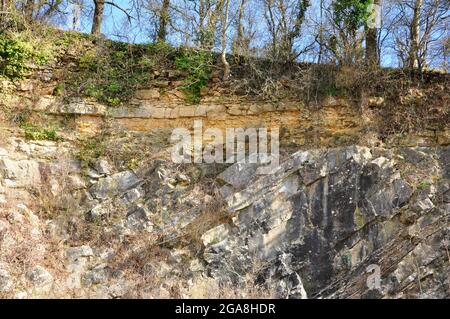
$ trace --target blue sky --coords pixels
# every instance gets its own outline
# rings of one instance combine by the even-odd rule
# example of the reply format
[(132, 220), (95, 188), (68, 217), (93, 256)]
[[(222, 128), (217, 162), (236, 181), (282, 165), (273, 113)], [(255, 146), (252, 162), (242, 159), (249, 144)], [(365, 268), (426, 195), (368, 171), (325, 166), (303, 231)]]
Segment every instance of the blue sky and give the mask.
[[(141, 16), (141, 22), (134, 18), (129, 24), (125, 14), (118, 9), (110, 5), (106, 5), (102, 32), (109, 38), (126, 42), (141, 43), (146, 43), (151, 42), (152, 20), (149, 16)], [(252, 44), (256, 47), (262, 48), (267, 38), (267, 32), (264, 31), (265, 26), (264, 11), (255, 0), (249, 0), (250, 14), (253, 15), (254, 27), (257, 31)], [(386, 47), (381, 56), (382, 66), (397, 66), (397, 58), (392, 50)], [(301, 40), (297, 43), (300, 47), (313, 41), (313, 33), (315, 26), (311, 25), (303, 25), (303, 34)], [(319, 10), (319, 1), (312, 1), (312, 5), (307, 11), (311, 21), (317, 19)], [(116, 4), (129, 11), (135, 18), (137, 15), (130, 5), (130, 1), (126, 0), (113, 0)], [(92, 17), (88, 16), (83, 19), (78, 30), (84, 32), (89, 32), (91, 28), (91, 21)], [(169, 35), (169, 41), (174, 45), (178, 45), (182, 42), (178, 34), (173, 33)], [(317, 54), (315, 52), (301, 57), (302, 60), (311, 61), (315, 61)], [(92, 12), (92, 6), (88, 11)], [(69, 28), (66, 24), (65, 28)]]

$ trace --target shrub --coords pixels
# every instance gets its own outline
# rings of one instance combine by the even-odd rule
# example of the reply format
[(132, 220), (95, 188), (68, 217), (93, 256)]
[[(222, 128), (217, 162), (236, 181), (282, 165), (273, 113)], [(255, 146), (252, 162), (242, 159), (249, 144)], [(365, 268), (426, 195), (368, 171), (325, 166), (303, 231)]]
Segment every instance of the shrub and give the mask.
[(23, 77), (29, 70), (27, 63), (33, 56), (33, 48), (25, 42), (12, 38), (3, 34), (0, 38), (0, 69), (1, 75), (11, 79), (15, 79)]
[(179, 53), (174, 62), (177, 69), (185, 72), (188, 74), (185, 80), (185, 85), (181, 88), (187, 93), (188, 101), (195, 104), (200, 102), (200, 92), (202, 88), (206, 86), (210, 76), (210, 70), (212, 62), (212, 56), (210, 52), (200, 51), (188, 51), (184, 50)]
[(30, 124), (22, 124), (21, 127), (24, 131), (25, 135), (25, 138), (29, 140), (50, 140), (55, 141), (60, 140), (60, 138), (57, 133), (55, 129), (51, 128), (43, 128)]
[(77, 158), (82, 162), (83, 170), (87, 171), (90, 164), (92, 164), (99, 158), (105, 154), (106, 148), (101, 138), (99, 137), (83, 140), (82, 140), (80, 144), (78, 153)]
[(92, 41), (92, 38), (90, 34), (86, 34), (81, 32), (69, 30), (63, 31), (49, 28), (45, 28), (45, 35), (51, 37), (49, 38), (54, 38), (53, 43), (56, 47), (69, 48), (67, 47), (75, 46), (84, 45), (86, 41)]
[(422, 181), (417, 187), (418, 190), (424, 190), (430, 187), (431, 184), (430, 183), (426, 181)]
[(61, 96), (63, 94), (64, 90), (64, 84), (62, 83), (58, 83), (53, 90), (52, 94), (55, 96)]
[(98, 64), (97, 63), (97, 58), (94, 52), (88, 51), (90, 52), (86, 52), (83, 56), (80, 57), (79, 62), (79, 67), (80, 69), (94, 72), (97, 71)]
[(164, 56), (166, 56), (170, 54), (174, 49), (174, 48), (167, 43), (163, 41), (158, 41), (150, 44), (148, 44), (146, 49), (149, 53), (154, 54), (161, 54)]
[(99, 101), (112, 106), (117, 106), (130, 99), (133, 95), (135, 90), (141, 85), (146, 83), (149, 79), (154, 63), (151, 56), (147, 55), (147, 49), (143, 46), (130, 46), (125, 44), (109, 42), (106, 47), (101, 49), (101, 51), (89, 51), (79, 58), (78, 65), (80, 70), (75, 77), (70, 79), (67, 88), (72, 90), (72, 93), (78, 93), (80, 87), (82, 93), (86, 96), (92, 97)]
[(0, 75), (4, 76), (12, 80), (19, 79), (25, 76), (30, 70), (30, 64), (33, 63), (38, 65), (42, 65), (48, 62), (52, 54), (50, 50), (46, 49), (44, 45), (35, 42), (35, 40), (28, 37), (25, 34), (15, 35), (7, 33), (0, 33)]

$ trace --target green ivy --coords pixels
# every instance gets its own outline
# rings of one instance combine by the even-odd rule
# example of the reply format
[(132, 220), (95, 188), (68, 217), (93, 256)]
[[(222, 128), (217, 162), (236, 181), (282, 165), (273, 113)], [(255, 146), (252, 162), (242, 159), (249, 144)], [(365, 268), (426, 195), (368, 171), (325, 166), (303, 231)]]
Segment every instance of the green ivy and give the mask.
[(212, 55), (210, 52), (202, 51), (191, 51), (183, 50), (176, 56), (174, 63), (177, 69), (187, 73), (185, 83), (182, 88), (187, 93), (188, 101), (194, 104), (200, 103), (200, 90), (207, 85), (210, 76), (212, 61)]
[(29, 64), (34, 63), (38, 65), (43, 65), (49, 61), (50, 57), (50, 53), (43, 50), (41, 48), (37, 49), (26, 40), (14, 37), (6, 33), (0, 33), (0, 75), (13, 80), (23, 78), (30, 70)]
[(12, 79), (16, 79), (21, 78), (30, 70), (27, 64), (33, 56), (33, 48), (26, 43), (19, 40), (13, 39), (3, 33), (0, 37), (0, 74), (6, 77)]
[(112, 106), (116, 106), (121, 104), (131, 98), (137, 88), (144, 84), (149, 80), (154, 64), (152, 58), (148, 53), (149, 49), (144, 46), (130, 46), (126, 44), (120, 43), (109, 42), (103, 52), (91, 51), (86, 52), (79, 60), (79, 72), (76, 77), (71, 79), (66, 87), (77, 90), (81, 87), (81, 92), (85, 95)]
[(24, 131), (26, 140), (49, 140), (56, 141), (60, 140), (60, 138), (57, 133), (55, 129), (51, 128), (42, 128), (35, 125), (29, 124), (22, 124), (21, 127)]
[(334, 20), (337, 24), (344, 24), (345, 28), (351, 32), (355, 32), (361, 27), (365, 26), (369, 17), (371, 13), (369, 9), (373, 4), (373, 0), (337, 0), (333, 2), (333, 6)]

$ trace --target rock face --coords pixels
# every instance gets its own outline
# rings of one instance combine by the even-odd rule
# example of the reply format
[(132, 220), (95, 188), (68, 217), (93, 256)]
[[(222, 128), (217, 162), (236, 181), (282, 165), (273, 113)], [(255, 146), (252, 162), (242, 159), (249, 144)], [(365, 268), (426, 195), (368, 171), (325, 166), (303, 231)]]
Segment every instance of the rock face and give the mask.
[[(420, 80), (394, 72), (389, 78), (403, 88), (383, 93), (381, 81), (359, 97), (329, 96), (319, 77), (329, 68), (292, 68), (283, 76), (276, 71), (271, 81), (262, 82), (245, 74), (247, 68), (239, 63), (231, 81), (221, 81), (220, 69), (214, 70), (199, 95), (186, 94), (185, 85), (193, 76), (176, 69), (176, 52), (161, 50), (138, 50), (143, 80), (125, 86), (110, 77), (100, 81), (101, 73), (92, 82), (83, 80), (90, 72), (80, 57), (91, 58), (92, 53), (111, 53), (120, 46), (98, 46), (90, 39), (76, 36), (79, 45), (69, 45), (65, 36), (47, 64), (30, 66), (30, 74), (19, 80), (0, 79), (0, 298), (254, 298), (267, 297), (290, 298), (450, 298), (450, 127), (448, 123), (448, 74), (424, 71)], [(171, 159), (171, 134), (175, 128), (185, 128), (197, 138), (195, 121), (201, 121), (203, 131), (213, 128), (215, 133), (201, 138), (204, 145), (213, 146), (221, 132), (226, 138), (228, 129), (279, 129), (280, 163), (268, 175), (260, 175), (261, 167), (255, 164), (175, 164)], [(330, 76), (345, 87), (354, 87), (342, 79), (354, 73), (332, 67)], [(253, 140), (251, 130), (243, 137), (245, 150)], [(303, 86), (293, 82), (301, 77), (306, 80)], [(258, 133), (259, 152), (264, 141)], [(116, 106), (102, 104), (105, 99)], [(189, 103), (200, 98), (198, 105)]]
[(102, 179), (93, 186), (91, 190), (91, 193), (95, 198), (102, 199), (116, 195), (124, 192), (132, 187), (137, 185), (140, 181), (134, 173), (130, 171), (124, 171)]
[(449, 266), (450, 220), (450, 146), (370, 148), (357, 146), (303, 150), (283, 155), (279, 165), (269, 175), (259, 175), (260, 168), (254, 164), (214, 165), (178, 165), (162, 155), (141, 163), (133, 169), (118, 169), (109, 159), (101, 158), (90, 164), (87, 170), (67, 152), (69, 145), (63, 143), (31, 142), (15, 139), (0, 150), (0, 296), (21, 298), (70, 296), (96, 298), (214, 297), (346, 298), (450, 298)]
[[(218, 226), (204, 235), (205, 250), (204, 255), (209, 273), (214, 277), (231, 279), (238, 282), (244, 274), (255, 271), (255, 264), (260, 264), (257, 275), (263, 281), (277, 281), (282, 288), (280, 297), (302, 297), (305, 290), (309, 297), (336, 297), (343, 298), (368, 297), (374, 294), (381, 297), (449, 297), (449, 270), (448, 253), (449, 219), (450, 207), (445, 200), (448, 190), (448, 182), (445, 178), (449, 164), (447, 160), (450, 148), (434, 149), (430, 148), (389, 150), (350, 147), (348, 148), (299, 152), (294, 154), (271, 175), (260, 177), (248, 184), (244, 190), (234, 192), (226, 198), (229, 213), (233, 218), (230, 224)], [(381, 268), (381, 286), (374, 290), (365, 282), (369, 275), (365, 270), (371, 265)], [(411, 183), (425, 170), (439, 182), (439, 192), (435, 185), (423, 184), (415, 192)], [(229, 184), (248, 173), (233, 169), (237, 176), (227, 176)]]

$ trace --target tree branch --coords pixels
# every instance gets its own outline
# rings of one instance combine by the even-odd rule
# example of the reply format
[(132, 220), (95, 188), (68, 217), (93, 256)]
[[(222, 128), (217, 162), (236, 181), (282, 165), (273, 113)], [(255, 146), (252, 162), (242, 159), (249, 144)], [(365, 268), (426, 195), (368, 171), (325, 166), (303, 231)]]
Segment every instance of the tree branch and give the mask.
[(127, 17), (128, 20), (131, 24), (131, 19), (135, 19), (134, 17), (130, 15), (127, 11), (118, 5), (113, 2), (109, 1), (103, 1), (104, 4), (107, 4), (112, 6), (118, 9), (124, 13)]

